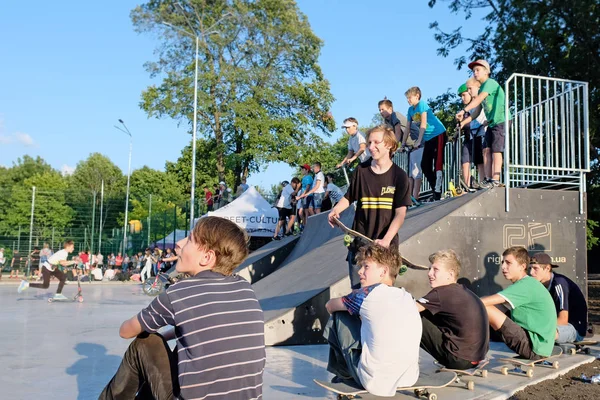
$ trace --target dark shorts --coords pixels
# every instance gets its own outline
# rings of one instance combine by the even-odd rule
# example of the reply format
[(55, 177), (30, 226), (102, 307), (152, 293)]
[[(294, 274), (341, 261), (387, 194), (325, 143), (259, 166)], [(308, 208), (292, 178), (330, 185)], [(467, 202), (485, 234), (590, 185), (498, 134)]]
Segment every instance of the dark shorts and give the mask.
[(473, 162), (476, 166), (477, 165), (483, 164), (483, 137), (479, 136), (468, 140), (463, 142), (462, 153), (462, 163), (469, 163)]
[(313, 195), (309, 195), (309, 196), (302, 198), (301, 201), (302, 203), (301, 208), (306, 209), (310, 208), (314, 208)]
[(500, 153), (504, 152), (505, 144), (505, 124), (504, 122), (487, 129), (485, 135), (484, 148), (491, 148), (493, 153)]
[(501, 335), (504, 342), (508, 347), (522, 357), (533, 360), (541, 358), (540, 356), (533, 352), (531, 340), (527, 331), (523, 328), (507, 317), (505, 321), (498, 331)]
[(279, 217), (279, 221), (284, 221), (289, 217), (292, 215), (292, 209), (290, 208), (277, 208), (278, 210)]

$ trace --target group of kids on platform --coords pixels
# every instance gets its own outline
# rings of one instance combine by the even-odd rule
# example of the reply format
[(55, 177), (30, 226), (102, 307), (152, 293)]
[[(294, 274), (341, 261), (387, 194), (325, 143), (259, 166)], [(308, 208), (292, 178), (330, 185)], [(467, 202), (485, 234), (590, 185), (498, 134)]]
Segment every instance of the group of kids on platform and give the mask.
[[(393, 123), (372, 128), (367, 134), (362, 154), (350, 154), (345, 161), (353, 161), (368, 150), (368, 155), (355, 169), (348, 190), (328, 214), (330, 222), (353, 203), (357, 204), (353, 229), (375, 241), (371, 244), (353, 241), (347, 256), (352, 292), (344, 297), (332, 299), (325, 305), (331, 316), (323, 332), (330, 345), (328, 369), (339, 380), (352, 379), (374, 395), (393, 396), (397, 387), (414, 385), (419, 376), (419, 348), (423, 349), (448, 368), (465, 369), (474, 367), (487, 357), (491, 327), (511, 349), (520, 355), (532, 359), (549, 356), (555, 343), (579, 340), (587, 333), (587, 304), (577, 285), (564, 276), (554, 273), (551, 259), (544, 254), (529, 255), (524, 248), (509, 248), (503, 252), (502, 273), (513, 284), (496, 294), (480, 298), (459, 283), (461, 263), (454, 250), (442, 250), (431, 255), (428, 277), (432, 291), (417, 300), (402, 287), (394, 287), (402, 262), (398, 249), (398, 233), (404, 221), (418, 175), (411, 175), (413, 187), (406, 172), (391, 161), (399, 145), (406, 146), (409, 132), (395, 129)], [(232, 272), (248, 255), (246, 233), (231, 221), (215, 217), (206, 217), (199, 220), (188, 237), (176, 243), (177, 271), (190, 276), (170, 286), (137, 314), (122, 323), (118, 333), (124, 338), (133, 338), (116, 373), (100, 395), (100, 399), (155, 398), (256, 399), (262, 397), (263, 372), (266, 361), (263, 312), (251, 284)], [(485, 174), (493, 183), (499, 179), (496, 156), (504, 134), (501, 87), (488, 83), (489, 66), (481, 60), (471, 65), (476, 81), (467, 82), (466, 110), (456, 117), (466, 125), (479, 118), (476, 108), (482, 105), (488, 120), (484, 147), (490, 150)], [(409, 120), (420, 122), (412, 146), (413, 164), (423, 164), (418, 158), (436, 165), (445, 135), (436, 134), (435, 118), (416, 90), (408, 90)], [(66, 257), (61, 255), (44, 270), (44, 276), (60, 275), (55, 265), (67, 265)], [(384, 101), (379, 105), (394, 123), (392, 106)], [(433, 179), (438, 171), (431, 168), (425, 172), (426, 179)], [(178, 340), (174, 350), (166, 342), (172, 339)], [(511, 309), (510, 319), (498, 306)], [(66, 242), (65, 253), (72, 251), (72, 242)], [(352, 132), (358, 127), (349, 123)]]

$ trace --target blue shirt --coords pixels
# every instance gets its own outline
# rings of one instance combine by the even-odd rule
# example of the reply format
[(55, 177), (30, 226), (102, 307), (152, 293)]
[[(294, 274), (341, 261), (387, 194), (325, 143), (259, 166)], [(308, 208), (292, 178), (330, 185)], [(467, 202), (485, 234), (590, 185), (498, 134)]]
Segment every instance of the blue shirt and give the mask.
[(446, 130), (442, 123), (435, 115), (428, 105), (424, 100), (420, 100), (416, 106), (410, 106), (408, 110), (407, 116), (408, 120), (412, 121), (420, 126), (421, 122), (421, 114), (425, 112), (427, 113), (427, 126), (423, 137), (423, 141), (428, 141), (433, 138), (445, 132)]
[(313, 182), (313, 177), (309, 174), (308, 174), (303, 177), (301, 182), (302, 186), (302, 193), (305, 193), (311, 189)]

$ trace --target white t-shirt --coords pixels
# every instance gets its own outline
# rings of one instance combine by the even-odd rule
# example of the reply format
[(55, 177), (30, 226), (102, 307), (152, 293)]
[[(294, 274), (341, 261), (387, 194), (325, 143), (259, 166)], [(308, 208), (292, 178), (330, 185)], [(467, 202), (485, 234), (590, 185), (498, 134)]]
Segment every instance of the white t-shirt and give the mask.
[[(362, 133), (358, 131), (355, 136), (350, 136), (348, 143), (348, 150), (352, 150), (356, 154), (360, 149), (360, 145), (363, 143), (367, 145), (365, 137)], [(365, 161), (370, 157), (370, 154), (367, 147), (365, 150), (359, 157), (361, 163)]]
[(320, 172), (316, 173), (313, 183), (313, 187), (315, 187), (317, 181), (320, 181), (320, 185), (318, 189), (316, 189), (314, 193), (323, 193), (325, 192), (324, 187), (325, 180), (324, 175), (322, 171), (318, 171)]
[(92, 271), (93, 277), (94, 275), (94, 280), (96, 280), (101, 281), (103, 277), (102, 273), (102, 269), (100, 268), (94, 268)]
[(4, 264), (5, 262), (5, 260), (3, 252), (0, 251), (0, 264)]
[(291, 209), (291, 205), (290, 200), (291, 200), (291, 196), (294, 190), (291, 184), (287, 184), (282, 190), (281, 196), (279, 198), (277, 202), (276, 207), (281, 208)]
[(361, 317), (361, 336), (362, 352), (358, 367), (358, 375), (363, 386), (369, 393), (380, 396), (391, 396), (395, 395), (397, 387), (405, 387), (413, 385), (419, 377), (419, 349), (422, 332), (422, 322), (414, 299), (405, 289), (378, 284), (354, 290), (351, 294), (342, 298), (344, 304), (350, 313)]
[(53, 272), (56, 266), (60, 265), (60, 261), (66, 261), (69, 253), (64, 249), (58, 251), (49, 257), (47, 262), (43, 263), (44, 267)]

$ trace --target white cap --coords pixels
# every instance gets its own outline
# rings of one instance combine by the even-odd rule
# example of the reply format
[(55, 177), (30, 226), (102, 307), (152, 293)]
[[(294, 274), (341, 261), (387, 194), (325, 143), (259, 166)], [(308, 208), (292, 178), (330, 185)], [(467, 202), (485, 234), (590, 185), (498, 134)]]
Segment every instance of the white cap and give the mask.
[(218, 183), (220, 184), (218, 185), (222, 185), (226, 186), (226, 183), (223, 181), (222, 181)]
[(357, 124), (353, 122), (349, 121), (346, 121), (342, 126), (342, 128), (347, 128), (355, 126), (357, 126)]

